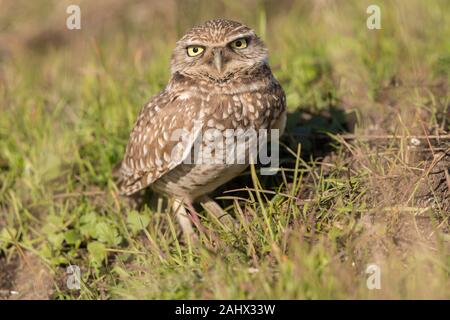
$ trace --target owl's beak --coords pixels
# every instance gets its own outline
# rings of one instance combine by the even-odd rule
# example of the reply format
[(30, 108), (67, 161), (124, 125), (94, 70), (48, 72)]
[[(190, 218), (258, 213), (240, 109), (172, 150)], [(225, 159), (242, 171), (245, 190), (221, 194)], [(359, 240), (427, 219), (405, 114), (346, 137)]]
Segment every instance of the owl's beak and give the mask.
[(214, 64), (219, 73), (223, 72), (222, 71), (223, 63), (222, 54), (222, 50), (220, 49), (218, 49), (213, 52), (214, 56)]

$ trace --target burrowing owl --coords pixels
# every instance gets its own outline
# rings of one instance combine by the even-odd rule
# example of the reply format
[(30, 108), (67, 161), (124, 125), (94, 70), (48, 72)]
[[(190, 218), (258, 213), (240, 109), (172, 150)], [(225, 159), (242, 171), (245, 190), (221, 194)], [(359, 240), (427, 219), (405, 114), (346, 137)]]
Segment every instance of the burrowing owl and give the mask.
[[(214, 128), (222, 132), (230, 132), (226, 129), (278, 129), (283, 132), (286, 120), (284, 91), (273, 75), (267, 61), (267, 48), (251, 28), (234, 21), (219, 19), (209, 21), (193, 28), (178, 41), (172, 55), (171, 64), (171, 78), (165, 89), (154, 97), (143, 107), (131, 133), (121, 169), (123, 183), (120, 191), (126, 195), (130, 195), (148, 186), (154, 190), (173, 199), (173, 206), (184, 232), (192, 234), (191, 222), (184, 206), (191, 208), (194, 201), (199, 201), (209, 205), (211, 209), (219, 207), (206, 195), (242, 172), (249, 164), (223, 163), (186, 163), (186, 159), (190, 157), (196, 138), (210, 128)], [(173, 133), (181, 131), (192, 133), (182, 143), (177, 138), (173, 139)]]

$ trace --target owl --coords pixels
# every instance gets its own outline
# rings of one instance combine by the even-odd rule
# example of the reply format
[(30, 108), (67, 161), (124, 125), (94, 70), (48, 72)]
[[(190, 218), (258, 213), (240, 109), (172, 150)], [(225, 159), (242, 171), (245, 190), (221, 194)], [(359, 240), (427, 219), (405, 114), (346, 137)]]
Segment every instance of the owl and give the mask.
[[(251, 28), (238, 22), (221, 19), (208, 21), (191, 29), (177, 42), (171, 58), (171, 76), (166, 88), (153, 97), (142, 109), (132, 130), (120, 170), (122, 179), (121, 192), (125, 195), (131, 195), (142, 189), (149, 187), (161, 194), (167, 196), (185, 234), (190, 235), (194, 233), (192, 226), (194, 215), (193, 203), (200, 203), (219, 218), (231, 218), (207, 195), (241, 173), (248, 167), (248, 163), (224, 161), (197, 161), (195, 150), (206, 150), (203, 139), (197, 140), (210, 129), (223, 134), (241, 130), (279, 129), (281, 134), (284, 130), (286, 121), (285, 96), (283, 89), (273, 75), (268, 64), (268, 50), (262, 41)], [(234, 148), (240, 150), (245, 152), (249, 148)]]

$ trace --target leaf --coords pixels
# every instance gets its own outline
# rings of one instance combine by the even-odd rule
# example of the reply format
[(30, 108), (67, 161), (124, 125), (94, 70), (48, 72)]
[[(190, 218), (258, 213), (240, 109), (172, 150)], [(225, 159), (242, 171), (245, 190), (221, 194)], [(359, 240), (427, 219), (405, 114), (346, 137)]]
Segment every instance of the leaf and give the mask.
[(13, 242), (13, 240), (17, 235), (17, 230), (14, 228), (10, 227), (6, 227), (2, 229), (0, 233), (0, 247), (8, 245), (8, 244)]
[(55, 257), (51, 257), (50, 260), (53, 265), (57, 265), (68, 264), (69, 261), (64, 257), (62, 256), (57, 256)]
[(75, 230), (70, 230), (64, 233), (64, 239), (68, 245), (74, 245), (78, 247), (81, 242), (81, 237), (77, 231)]
[(52, 233), (54, 234), (49, 234), (47, 237), (48, 241), (53, 245), (53, 248), (57, 250), (61, 248), (62, 247), (62, 243), (64, 239), (64, 234), (62, 233)]
[(91, 212), (81, 216), (80, 221), (80, 232), (82, 236), (88, 237), (97, 238), (96, 228), (97, 220), (98, 222), (97, 215), (95, 212)]
[(46, 221), (43, 227), (42, 226), (42, 231), (49, 236), (53, 236), (64, 228), (64, 221), (62, 217), (52, 214), (51, 214), (47, 216)]
[(132, 211), (128, 214), (127, 219), (127, 224), (133, 234), (135, 234), (140, 231), (146, 228), (148, 225), (150, 221), (150, 217), (149, 216), (145, 214), (141, 214), (136, 211)]
[(106, 258), (106, 248), (104, 244), (97, 241), (93, 241), (95, 242), (90, 242), (87, 246), (87, 247), (89, 254), (90, 260), (95, 264), (101, 264)]
[(120, 244), (121, 240), (122, 240), (117, 229), (117, 228), (112, 225), (105, 222), (101, 222), (96, 225), (96, 229), (97, 239), (101, 242), (112, 245), (116, 245)]

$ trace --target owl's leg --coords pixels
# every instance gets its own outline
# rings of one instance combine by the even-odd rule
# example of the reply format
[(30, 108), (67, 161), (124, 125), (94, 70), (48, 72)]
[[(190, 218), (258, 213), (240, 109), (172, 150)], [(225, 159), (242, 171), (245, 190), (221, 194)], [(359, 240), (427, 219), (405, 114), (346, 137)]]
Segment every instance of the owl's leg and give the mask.
[(218, 220), (227, 226), (227, 227), (232, 228), (236, 221), (231, 215), (222, 209), (218, 203), (208, 196), (206, 195), (202, 195), (198, 200), (201, 205), (210, 213), (217, 217)]
[(193, 238), (196, 236), (192, 227), (192, 223), (188, 213), (184, 205), (182, 200), (175, 198), (173, 202), (172, 208), (175, 213), (183, 231), (184, 235), (188, 237)]

